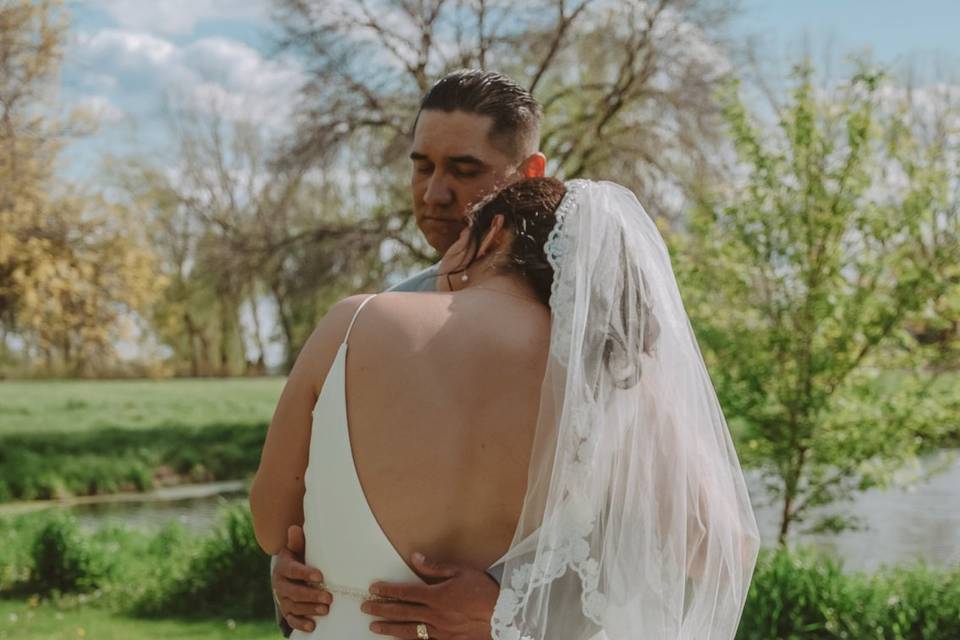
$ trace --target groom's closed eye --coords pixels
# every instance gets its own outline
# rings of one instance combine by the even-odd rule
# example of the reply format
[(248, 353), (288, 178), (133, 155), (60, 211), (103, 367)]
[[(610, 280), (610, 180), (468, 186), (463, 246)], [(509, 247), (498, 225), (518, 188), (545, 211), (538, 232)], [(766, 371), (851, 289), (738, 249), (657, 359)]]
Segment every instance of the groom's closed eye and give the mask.
[(414, 171), (419, 174), (428, 175), (434, 171), (434, 163), (424, 154), (416, 152), (411, 152), (410, 157), (413, 163)]
[(454, 175), (459, 177), (466, 178), (476, 177), (482, 173), (482, 171), (472, 168), (468, 168), (456, 167), (451, 171)]
[[(484, 174), (489, 167), (481, 160), (470, 154), (445, 158), (444, 165), (450, 174), (460, 178), (472, 178)], [(424, 154), (414, 152), (409, 155), (413, 163), (415, 172), (422, 175), (429, 175), (435, 171), (435, 164)]]
[(466, 155), (453, 157), (448, 159), (448, 165), (452, 173), (460, 177), (474, 177), (479, 175), (484, 172), (487, 168), (486, 164), (474, 156)]

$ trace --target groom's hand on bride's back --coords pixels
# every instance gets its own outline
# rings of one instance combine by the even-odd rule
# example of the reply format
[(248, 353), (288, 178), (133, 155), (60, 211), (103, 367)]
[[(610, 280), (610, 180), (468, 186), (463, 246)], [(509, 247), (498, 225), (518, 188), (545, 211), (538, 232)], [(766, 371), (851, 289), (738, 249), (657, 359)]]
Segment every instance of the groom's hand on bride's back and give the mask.
[(442, 563), (414, 557), (413, 566), (422, 577), (436, 579), (431, 584), (384, 582), (376, 582), (370, 585), (370, 592), (376, 596), (388, 598), (396, 601), (365, 601), (360, 610), (378, 619), (371, 622), (370, 628), (374, 633), (395, 638), (417, 638), (417, 623), (426, 623), (429, 638), (439, 640), (489, 640), (491, 633), (490, 621), (501, 587), (487, 572), (469, 567)]
[(312, 631), (314, 626), (312, 616), (327, 615), (332, 599), (332, 593), (309, 584), (322, 582), (323, 577), (320, 571), (305, 564), (303, 558), (305, 543), (302, 527), (294, 525), (289, 528), (287, 546), (278, 553), (276, 562), (271, 575), (271, 581), (281, 615), (290, 627), (303, 631)]

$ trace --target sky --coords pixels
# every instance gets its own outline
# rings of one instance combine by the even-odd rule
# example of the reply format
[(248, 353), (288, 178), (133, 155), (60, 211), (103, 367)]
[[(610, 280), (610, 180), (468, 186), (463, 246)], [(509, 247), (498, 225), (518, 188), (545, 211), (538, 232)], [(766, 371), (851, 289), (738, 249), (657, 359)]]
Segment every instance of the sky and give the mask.
[(815, 44), (833, 39), (837, 53), (870, 49), (880, 61), (887, 63), (905, 61), (911, 57), (943, 53), (960, 57), (960, 40), (956, 37), (960, 22), (960, 2), (954, 0), (784, 0), (742, 0), (743, 13), (737, 21), (737, 31), (757, 33), (776, 44), (791, 46), (801, 44), (807, 37)]
[[(77, 142), (69, 149), (68, 170), (77, 177), (94, 172), (103, 153), (122, 155), (131, 152), (163, 153), (166, 149), (165, 114), (170, 98), (203, 108), (214, 105), (229, 118), (247, 115), (278, 129), (287, 123), (297, 86), (304, 76), (298, 63), (272, 56), (273, 45), (270, 0), (67, 0), (72, 21), (60, 95), (65, 104), (80, 104), (97, 113), (100, 127), (96, 135)], [(955, 37), (960, 20), (960, 0), (741, 0), (742, 12), (730, 27), (733, 38), (756, 38), (764, 58), (786, 64), (804, 51), (813, 51), (815, 59), (829, 51), (841, 60), (846, 53), (870, 51), (878, 62), (903, 66), (913, 61), (924, 63), (938, 57), (960, 61), (960, 38)]]
[(66, 105), (80, 105), (97, 114), (100, 126), (96, 134), (73, 145), (70, 150), (71, 169), (81, 175), (94, 169), (102, 152), (118, 155), (134, 152), (166, 151), (166, 115), (171, 101), (204, 108), (215, 106), (228, 118), (248, 117), (272, 127), (281, 127), (289, 115), (293, 96), (303, 78), (298, 64), (272, 56), (273, 44), (268, 0), (67, 0), (71, 26), (61, 84), (61, 101)]
[[(67, 175), (79, 181), (97, 174), (103, 155), (170, 154), (165, 112), (171, 95), (175, 101), (204, 109), (214, 106), (227, 118), (250, 118), (280, 132), (287, 125), (298, 86), (306, 78), (299, 62), (274, 56), (270, 0), (66, 0), (72, 23), (60, 90), (62, 105), (82, 105), (99, 115), (99, 131), (68, 146), (64, 166)], [(960, 39), (954, 36), (960, 21), (960, 0), (741, 0), (742, 12), (730, 26), (731, 39), (756, 38), (762, 60), (773, 62), (772, 68), (788, 64), (806, 51), (816, 59), (828, 51), (838, 59), (851, 52), (870, 51), (876, 61), (895, 66), (935, 59), (960, 60)], [(281, 352), (278, 345), (270, 344), (267, 364), (276, 364)]]

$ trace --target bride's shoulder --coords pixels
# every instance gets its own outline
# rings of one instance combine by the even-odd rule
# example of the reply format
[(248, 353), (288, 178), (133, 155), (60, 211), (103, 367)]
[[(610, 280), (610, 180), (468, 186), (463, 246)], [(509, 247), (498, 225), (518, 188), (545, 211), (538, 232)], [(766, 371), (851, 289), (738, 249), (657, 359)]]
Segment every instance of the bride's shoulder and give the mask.
[(400, 330), (414, 326), (429, 324), (430, 317), (436, 316), (449, 306), (450, 293), (441, 292), (390, 292), (378, 293), (364, 309), (361, 315), (370, 315), (369, 320), (379, 325), (382, 330), (392, 328)]
[[(403, 333), (412, 328), (421, 327), (429, 323), (429, 317), (435, 315), (449, 304), (449, 295), (441, 292), (384, 292), (377, 294), (359, 294), (345, 298), (336, 304), (328, 313), (334, 324), (342, 328), (345, 333), (356, 316), (352, 331), (367, 334), (372, 333), (382, 336), (398, 332)], [(358, 314), (361, 304), (364, 308)]]

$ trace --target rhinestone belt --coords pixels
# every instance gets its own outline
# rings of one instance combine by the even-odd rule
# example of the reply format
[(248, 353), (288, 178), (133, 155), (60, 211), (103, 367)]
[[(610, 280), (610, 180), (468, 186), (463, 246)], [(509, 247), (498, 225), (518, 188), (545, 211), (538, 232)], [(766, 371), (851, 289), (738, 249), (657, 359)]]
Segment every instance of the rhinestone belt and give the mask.
[(343, 595), (361, 601), (400, 601), (399, 599), (371, 594), (366, 590), (337, 584), (328, 582), (316, 582), (311, 584), (318, 588), (326, 590), (332, 593)]

